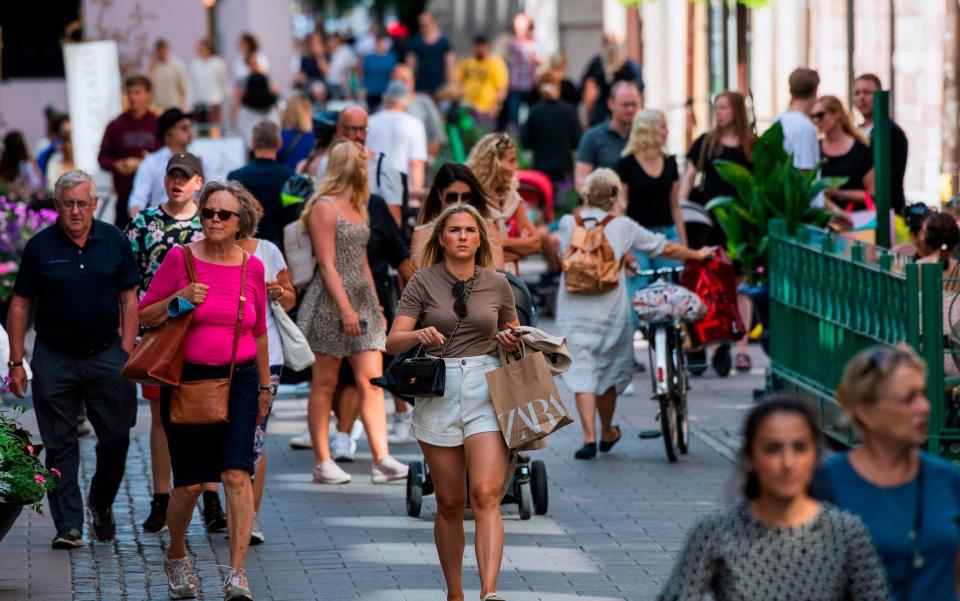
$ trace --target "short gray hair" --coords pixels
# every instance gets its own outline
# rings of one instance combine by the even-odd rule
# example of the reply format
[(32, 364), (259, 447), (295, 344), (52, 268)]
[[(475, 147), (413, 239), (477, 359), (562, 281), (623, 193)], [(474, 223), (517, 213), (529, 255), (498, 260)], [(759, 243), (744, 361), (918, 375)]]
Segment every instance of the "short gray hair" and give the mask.
[(252, 134), (252, 145), (254, 149), (276, 149), (278, 140), (280, 139), (280, 130), (275, 122), (268, 120), (262, 120), (253, 127)]
[(404, 82), (399, 80), (392, 80), (389, 84), (383, 94), (382, 98), (384, 104), (389, 106), (399, 104), (406, 100), (410, 94), (410, 90)]
[(258, 224), (264, 213), (263, 207), (259, 202), (239, 181), (233, 180), (226, 181), (212, 181), (205, 184), (202, 189), (198, 201), (198, 208), (203, 209), (213, 194), (222, 191), (231, 194), (237, 201), (239, 206), (237, 239), (253, 237), (256, 233)]
[(616, 172), (608, 168), (598, 168), (590, 173), (584, 180), (581, 192), (586, 204), (604, 210), (609, 210), (617, 199), (620, 191), (620, 180)]
[(54, 197), (57, 201), (61, 200), (63, 195), (66, 191), (88, 182), (93, 201), (99, 200), (97, 187), (91, 175), (81, 170), (73, 170), (65, 173), (59, 177), (55, 184), (54, 191)]

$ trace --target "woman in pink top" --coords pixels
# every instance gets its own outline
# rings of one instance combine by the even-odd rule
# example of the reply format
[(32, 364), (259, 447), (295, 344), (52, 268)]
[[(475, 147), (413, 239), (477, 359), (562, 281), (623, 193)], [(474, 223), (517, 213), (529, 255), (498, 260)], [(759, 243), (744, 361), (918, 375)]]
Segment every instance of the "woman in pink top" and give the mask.
[(224, 585), (225, 599), (251, 599), (244, 568), (253, 520), (253, 494), (250, 477), (254, 470), (253, 440), (256, 425), (268, 414), (272, 402), (266, 322), (267, 300), (263, 263), (236, 245), (237, 239), (253, 235), (257, 222), (256, 199), (238, 182), (212, 182), (205, 185), (198, 200), (205, 239), (189, 245), (200, 283), (191, 283), (186, 267), (187, 256), (182, 246), (169, 251), (140, 303), (140, 325), (155, 328), (168, 318), (168, 305), (175, 299), (184, 299), (195, 306), (192, 322), (184, 341), (184, 363), (182, 380), (189, 381), (227, 377), (229, 370), (241, 291), (242, 267), (246, 259), (245, 299), (229, 400), (229, 422), (211, 425), (178, 425), (169, 422), (171, 388), (164, 388), (161, 397), (161, 415), (169, 446), (174, 478), (167, 517), (171, 540), (164, 562), (171, 598), (195, 598), (200, 585), (187, 557), (185, 535), (204, 482), (223, 482), (227, 500), (230, 549), (230, 570)]

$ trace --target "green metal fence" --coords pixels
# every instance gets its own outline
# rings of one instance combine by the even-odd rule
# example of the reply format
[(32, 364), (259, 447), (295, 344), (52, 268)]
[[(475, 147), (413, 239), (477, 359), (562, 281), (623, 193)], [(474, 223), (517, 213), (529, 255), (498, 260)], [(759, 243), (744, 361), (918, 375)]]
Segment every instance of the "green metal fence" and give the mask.
[(943, 292), (943, 272), (940, 264), (916, 264), (881, 248), (805, 226), (790, 236), (782, 222), (771, 222), (767, 264), (770, 300), (771, 360), (771, 385), (811, 400), (819, 407), (824, 429), (832, 437), (848, 445), (856, 441), (856, 430), (846, 421), (833, 395), (847, 361), (858, 351), (876, 345), (894, 345), (905, 341), (924, 357), (928, 365), (928, 394), (933, 408), (928, 442), (929, 452), (960, 458), (960, 435), (953, 396), (944, 393), (960, 383), (960, 377), (944, 379), (944, 360), (951, 361), (953, 356), (945, 354), (943, 307), (952, 298)]

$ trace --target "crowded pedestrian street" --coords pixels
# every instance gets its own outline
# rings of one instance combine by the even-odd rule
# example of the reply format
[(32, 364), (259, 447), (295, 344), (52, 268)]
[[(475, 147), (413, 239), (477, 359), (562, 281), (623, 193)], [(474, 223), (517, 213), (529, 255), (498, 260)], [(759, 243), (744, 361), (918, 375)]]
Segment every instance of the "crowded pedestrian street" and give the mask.
[[(700, 516), (724, 506), (737, 484), (735, 457), (739, 424), (753, 389), (762, 386), (764, 361), (758, 353), (756, 369), (748, 378), (704, 377), (691, 391), (692, 448), (678, 465), (666, 462), (660, 440), (631, 437), (598, 464), (585, 464), (571, 458), (580, 440), (571, 428), (551, 438), (551, 446), (535, 456), (547, 465), (550, 490), (548, 513), (520, 521), (517, 504), (503, 505), (506, 535), (501, 591), (520, 601), (653, 599), (660, 590), (690, 525)], [(383, 488), (361, 481), (316, 492), (309, 480), (310, 452), (289, 448), (286, 438), (298, 432), (305, 414), (305, 400), (292, 389), (276, 401), (270, 428), (271, 473), (267, 482), (263, 525), (269, 535), (266, 543), (253, 548), (247, 571), (261, 598), (268, 601), (343, 599), (426, 601), (446, 599), (431, 534), (436, 502), (426, 496), (420, 518), (407, 517), (403, 483)], [(71, 598), (101, 600), (166, 600), (166, 582), (149, 568), (162, 557), (162, 537), (141, 532), (142, 508), (148, 505), (148, 406), (142, 405), (128, 460), (132, 469), (114, 506), (119, 532), (114, 542), (64, 554), (48, 547), (54, 532), (49, 516), (21, 519), (0, 545), (0, 600), (59, 601)], [(200, 599), (219, 599), (221, 580), (216, 565), (227, 561), (227, 542), (222, 534), (205, 534), (198, 514), (188, 534), (203, 589)], [(641, 394), (625, 398), (618, 420), (623, 430), (635, 432), (656, 427), (656, 404)], [(93, 472), (93, 439), (82, 442), (84, 480)], [(397, 457), (405, 462), (422, 459), (415, 443), (398, 446)], [(359, 477), (370, 456), (362, 440), (353, 472)], [(647, 374), (638, 374), (634, 383), (639, 390), (648, 382)], [(464, 583), (473, 597), (479, 585), (475, 578)], [(464, 569), (475, 570), (475, 562), (468, 560)], [(468, 522), (468, 546), (473, 530)]]
[(370, 601), (960, 601), (960, 50), (960, 3), (772, 0), (80, 0), (3, 4), (0, 20), (0, 601), (312, 601), (347, 599)]

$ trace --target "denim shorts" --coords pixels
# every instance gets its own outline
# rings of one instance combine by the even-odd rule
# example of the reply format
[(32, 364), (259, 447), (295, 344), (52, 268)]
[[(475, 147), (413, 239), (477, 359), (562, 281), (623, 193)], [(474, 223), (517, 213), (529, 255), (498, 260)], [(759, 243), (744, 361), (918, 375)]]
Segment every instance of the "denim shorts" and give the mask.
[(485, 374), (500, 367), (499, 358), (489, 355), (455, 358), (445, 358), (445, 393), (443, 397), (428, 397), (418, 398), (413, 410), (411, 435), (418, 440), (435, 446), (454, 447), (463, 445), (466, 438), (479, 433), (501, 431), (494, 407), (489, 395)]

